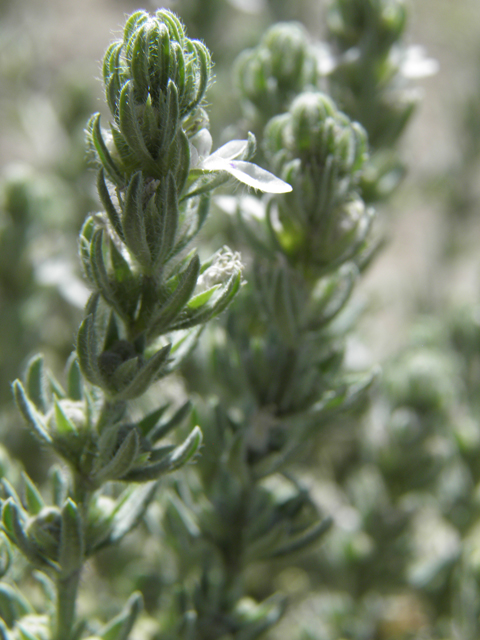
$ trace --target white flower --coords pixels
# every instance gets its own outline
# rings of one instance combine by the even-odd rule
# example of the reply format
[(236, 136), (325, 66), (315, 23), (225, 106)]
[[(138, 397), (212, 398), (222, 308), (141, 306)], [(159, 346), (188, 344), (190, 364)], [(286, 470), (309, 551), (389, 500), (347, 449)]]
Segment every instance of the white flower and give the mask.
[(221, 285), (227, 282), (232, 276), (242, 272), (244, 266), (241, 260), (241, 256), (239, 252), (233, 252), (226, 246), (217, 253), (213, 262), (200, 276), (197, 281), (197, 287), (200, 291), (207, 290), (216, 285)]
[(248, 146), (248, 140), (232, 140), (210, 155), (212, 140), (208, 129), (202, 129), (190, 140), (191, 162), (191, 169), (199, 170), (206, 173), (224, 172), (228, 173), (237, 180), (255, 189), (268, 193), (286, 193), (292, 191), (292, 187), (287, 183), (253, 163), (241, 159), (244, 155)]

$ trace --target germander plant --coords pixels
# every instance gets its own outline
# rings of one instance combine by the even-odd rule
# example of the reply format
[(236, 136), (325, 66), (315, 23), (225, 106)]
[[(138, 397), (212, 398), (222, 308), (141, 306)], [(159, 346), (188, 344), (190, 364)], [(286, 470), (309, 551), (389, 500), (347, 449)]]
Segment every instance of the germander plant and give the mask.
[[(137, 417), (130, 410), (131, 402), (176, 368), (206, 322), (223, 311), (237, 292), (242, 280), (240, 259), (225, 247), (202, 265), (192, 242), (207, 216), (211, 191), (232, 176), (254, 187), (281, 192), (291, 187), (248, 162), (255, 148), (254, 139), (230, 142), (212, 155), (204, 97), (212, 76), (210, 54), (201, 42), (187, 39), (181, 22), (171, 12), (162, 9), (152, 16), (142, 11), (131, 15), (124, 28), (123, 39), (110, 45), (104, 58), (103, 76), (111, 120), (108, 131), (102, 128), (98, 113), (88, 124), (88, 141), (98, 173), (97, 185), (104, 212), (90, 216), (83, 226), (79, 243), (82, 266), (92, 291), (77, 338), (76, 350), (69, 359), (64, 386), (46, 369), (41, 355), (31, 359), (23, 382), (17, 379), (13, 385), (16, 402), (25, 422), (43, 447), (50, 449), (66, 466), (52, 475), (52, 502), (48, 501), (26, 475), (20, 495), (7, 478), (2, 478), (2, 529), (10, 544), (17, 548), (31, 566), (39, 570), (48, 594), (47, 614), (34, 616), (32, 606), (9, 585), (2, 586), (0, 633), (4, 639), (23, 638), (70, 640), (86, 636), (114, 640), (127, 638), (142, 604), (139, 594), (133, 595), (122, 614), (104, 627), (95, 629), (75, 612), (83, 564), (99, 550), (118, 542), (138, 524), (152, 498), (161, 476), (183, 466), (196, 452), (203, 436), (197, 426), (180, 445), (160, 443), (188, 413), (188, 402), (168, 415), (164, 404), (150, 414)], [(111, 482), (123, 483), (112, 491)]]

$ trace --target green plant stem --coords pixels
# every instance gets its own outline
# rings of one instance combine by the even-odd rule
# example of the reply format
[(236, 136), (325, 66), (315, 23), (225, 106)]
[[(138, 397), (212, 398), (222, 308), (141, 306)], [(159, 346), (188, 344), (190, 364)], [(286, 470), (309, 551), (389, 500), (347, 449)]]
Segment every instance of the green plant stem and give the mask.
[(57, 598), (57, 605), (56, 626), (54, 640), (70, 640), (76, 617), (76, 603), (81, 572), (81, 569), (65, 579), (59, 579), (56, 584)]

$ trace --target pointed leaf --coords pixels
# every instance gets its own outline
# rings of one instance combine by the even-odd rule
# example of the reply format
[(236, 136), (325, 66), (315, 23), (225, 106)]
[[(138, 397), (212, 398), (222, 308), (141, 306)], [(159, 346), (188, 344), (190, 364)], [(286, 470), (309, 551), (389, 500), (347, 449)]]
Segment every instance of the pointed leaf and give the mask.
[(48, 409), (47, 384), (47, 378), (45, 372), (44, 361), (43, 356), (39, 354), (33, 357), (27, 364), (26, 387), (27, 393), (29, 397), (33, 402), (38, 410), (43, 413), (46, 413)]
[(111, 461), (107, 464), (97, 473), (92, 477), (92, 482), (99, 486), (103, 483), (109, 480), (119, 480), (129, 471), (135, 462), (138, 456), (140, 447), (140, 441), (138, 432), (134, 427), (128, 434), (118, 449)]
[(171, 472), (185, 465), (194, 455), (197, 451), (202, 441), (202, 432), (197, 425), (185, 441), (157, 463), (133, 470), (125, 476), (124, 480), (137, 481), (153, 480), (166, 473)]
[(70, 357), (67, 366), (67, 392), (70, 399), (77, 401), (81, 401), (83, 398), (83, 381), (76, 353), (74, 352)]
[(181, 424), (191, 411), (192, 407), (191, 402), (188, 400), (169, 418), (156, 425), (148, 434), (148, 438), (151, 443), (154, 443), (164, 437), (174, 428), (178, 425)]
[(105, 172), (102, 166), (98, 173), (97, 182), (97, 189), (99, 196), (107, 214), (109, 220), (114, 230), (121, 239), (124, 240), (124, 236), (120, 216), (111, 199), (110, 194), (105, 179)]
[(332, 524), (332, 518), (325, 518), (325, 519), (308, 529), (308, 530), (285, 544), (273, 549), (266, 557), (276, 558), (286, 556), (302, 549), (318, 541), (330, 528)]
[(98, 633), (102, 640), (127, 640), (135, 622), (142, 609), (143, 603), (142, 595), (139, 592), (135, 592), (129, 599), (123, 611)]
[(124, 180), (122, 173), (120, 169), (113, 160), (103, 138), (103, 136), (100, 125), (100, 114), (98, 113), (92, 117), (89, 123), (88, 128), (92, 137), (93, 143), (101, 163), (111, 179), (118, 186), (123, 186)]
[(55, 420), (57, 431), (60, 436), (69, 437), (67, 436), (77, 435), (77, 430), (75, 425), (70, 419), (65, 412), (59, 403), (55, 398), (54, 402)]
[(32, 515), (37, 515), (42, 509), (45, 505), (40, 493), (35, 485), (25, 472), (22, 472), (22, 476), (24, 484), (24, 492), (26, 505), (28, 512)]
[(171, 344), (168, 344), (151, 357), (140, 370), (134, 378), (120, 393), (121, 398), (125, 400), (135, 398), (143, 394), (153, 382), (157, 380), (166, 363), (171, 348)]
[(16, 404), (32, 432), (40, 441), (48, 444), (52, 444), (52, 439), (50, 435), (46, 424), (42, 416), (38, 413), (33, 404), (28, 398), (20, 381), (16, 380), (13, 384), (13, 388)]
[(196, 254), (191, 260), (187, 267), (178, 277), (178, 282), (174, 291), (156, 313), (157, 319), (150, 333), (155, 336), (169, 330), (171, 322), (187, 303), (191, 296), (196, 286), (200, 268), (200, 261)]

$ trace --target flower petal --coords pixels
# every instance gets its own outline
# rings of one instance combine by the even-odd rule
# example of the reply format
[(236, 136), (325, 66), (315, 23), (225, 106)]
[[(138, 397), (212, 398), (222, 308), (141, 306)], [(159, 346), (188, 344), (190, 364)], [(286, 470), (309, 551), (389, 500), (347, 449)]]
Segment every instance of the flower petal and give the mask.
[(292, 187), (287, 183), (277, 177), (273, 174), (263, 169), (252, 163), (244, 161), (228, 161), (213, 154), (203, 162), (203, 169), (210, 171), (225, 171), (241, 182), (255, 189), (268, 193), (274, 193), (278, 194), (292, 191)]
[(233, 160), (237, 158), (243, 154), (246, 149), (248, 145), (248, 140), (232, 140), (227, 143), (215, 151), (210, 157), (221, 158), (227, 160)]

